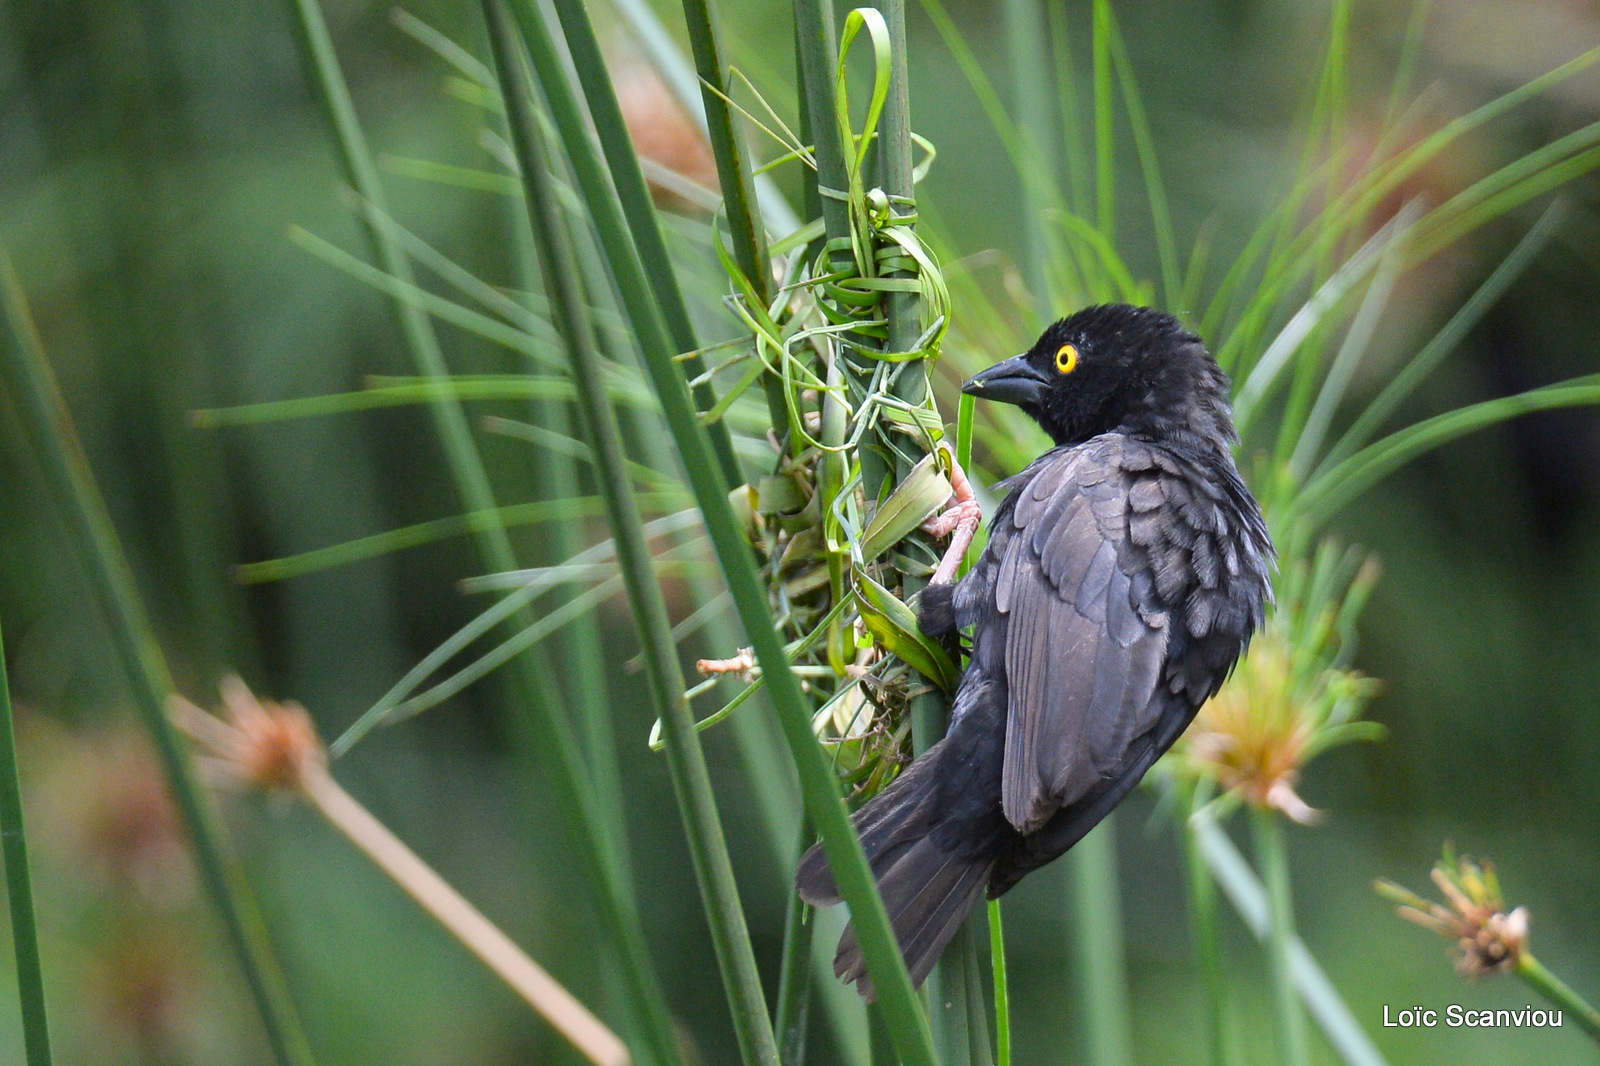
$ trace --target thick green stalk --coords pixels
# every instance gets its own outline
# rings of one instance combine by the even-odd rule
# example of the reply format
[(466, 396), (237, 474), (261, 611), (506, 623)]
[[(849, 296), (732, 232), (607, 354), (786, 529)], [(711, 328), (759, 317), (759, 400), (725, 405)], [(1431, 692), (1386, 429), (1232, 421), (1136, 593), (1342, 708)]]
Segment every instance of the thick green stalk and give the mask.
[[(628, 982), (633, 1011), (655, 1060), (664, 1064), (680, 1059), (667, 1012), (648, 960), (631, 885), (617, 856), (627, 845), (608, 825), (583, 765), (580, 748), (562, 710), (562, 699), (549, 670), (538, 668), (538, 652), (517, 656), (514, 682), (520, 702), (533, 715), (515, 714), (512, 726), (520, 733), (523, 750), (545, 752), (551, 766), (558, 803), (591, 879), (601, 890), (601, 912), (616, 941)], [(359, 195), (376, 209), (363, 214), (383, 271), (406, 287), (415, 284), (410, 262), (397, 235), (382, 221), (389, 216), (387, 201), (355, 110), (318, 0), (291, 0), (295, 26), (319, 95), (334, 130), (347, 176)], [(429, 403), (453, 477), (467, 510), (478, 513), (495, 508), (493, 493), (459, 401), (442, 393)], [(427, 313), (411, 301), (395, 300), (402, 331), (422, 375), (442, 379), (449, 371)], [(505, 528), (493, 524), (475, 534), (481, 560), (490, 571), (514, 570), (517, 565)], [(530, 611), (521, 611), (509, 623), (524, 629), (535, 622)]]
[[(732, 90), (712, 0), (682, 0), (702, 96), (708, 135), (717, 168), (734, 260), (765, 308), (773, 294), (772, 268), (758, 202), (754, 188), (749, 153), (725, 95)], [(789, 417), (780, 379), (765, 373), (763, 382), (774, 429), (781, 435)]]
[(1252, 808), (1253, 834), (1268, 898), (1270, 921), (1268, 951), (1279, 1060), (1285, 1066), (1308, 1066), (1310, 1059), (1309, 1046), (1303, 1013), (1295, 987), (1290, 947), (1295, 935), (1288, 857), (1280, 816), (1272, 809)]
[(1600, 1043), (1600, 1011), (1586, 1001), (1545, 967), (1529, 952), (1523, 951), (1516, 966), (1516, 973), (1555, 1005), (1572, 1014), (1579, 1025), (1591, 1038)]
[(900, 1066), (900, 1062), (888, 1023), (881, 1008), (875, 1004), (868, 1004), (867, 1009), (868, 1033), (868, 1053), (871, 1066)]
[(1227, 1066), (1231, 1062), (1226, 979), (1222, 964), (1217, 887), (1208, 867), (1193, 827), (1184, 825), (1182, 834), (1187, 862), (1187, 888), (1193, 948), (1205, 996), (1211, 1066)]
[(1131, 1062), (1131, 1028), (1123, 943), (1113, 815), (1106, 818), (1066, 855), (1070, 888), (1070, 918), (1074, 945), (1073, 956), (1077, 987), (1085, 1018), (1086, 1060), (1092, 1066), (1128, 1066)]
[[(583, 0), (553, 0), (565, 38), (622, 209), (667, 328), (680, 354), (694, 351), (699, 347), (689, 310), (662, 235), (658, 216)], [(726, 424), (718, 420), (708, 431), (724, 476), (730, 486), (744, 481)], [(702, 410), (712, 410), (718, 399), (709, 381), (694, 388), (695, 403)], [(703, 375), (706, 368), (703, 356), (693, 355), (683, 359), (684, 374), (692, 380)]]
[(988, 903), (988, 915), (990, 930), (996, 1026), (996, 1066), (1011, 1066), (1011, 1035), (1009, 1001), (1009, 987), (1001, 900), (992, 898)]
[[(613, 278), (619, 300), (640, 347), (647, 357), (672, 358), (679, 354), (657, 302), (645, 264), (621, 206), (612, 189), (611, 175), (596, 152), (588, 131), (588, 120), (570, 83), (550, 29), (537, 0), (513, 0), (513, 10), (554, 127), (561, 138), (567, 156)], [(720, 462), (717, 478), (722, 481)]]
[[(934, 1063), (926, 1021), (918, 1005), (863, 852), (841, 800), (828, 758), (812, 734), (810, 711), (785, 654), (749, 547), (733, 514), (705, 432), (699, 424), (671, 348), (654, 315), (636, 315), (638, 293), (644, 292), (642, 268), (625, 229), (600, 225), (601, 216), (616, 210), (602, 202), (595, 219), (620, 291), (638, 333), (645, 361), (728, 583), (730, 593), (763, 670), (766, 685), (797, 766), (807, 810), (818, 826), (826, 853), (857, 924), (863, 950), (903, 1059), (911, 1066)], [(558, 103), (562, 88), (543, 76), (542, 60), (558, 70), (538, 8), (523, 2), (516, 10), (558, 128), (565, 131), (567, 121)], [(570, 138), (566, 146), (590, 204), (610, 199), (591, 188), (592, 152), (583, 138)]]
[(926, 1021), (918, 1005), (865, 856), (840, 797), (830, 762), (812, 732), (810, 709), (789, 664), (750, 549), (735, 518), (704, 429), (700, 424), (644, 279), (642, 265), (613, 198), (608, 195), (603, 172), (583, 131), (582, 121), (563, 77), (543, 19), (535, 3), (521, 2), (515, 10), (558, 131), (562, 131), (569, 156), (592, 213), (625, 306), (638, 337), (645, 362), (725, 576), (732, 599), (761, 666), (768, 691), (796, 764), (808, 815), (816, 822), (827, 856), (855, 920), (863, 951), (906, 1066), (934, 1063)]
[[(833, 7), (828, 0), (794, 0), (800, 79), (806, 97), (799, 103), (806, 116), (810, 134), (814, 139), (814, 156), (817, 167), (816, 183), (819, 187), (839, 191), (847, 189), (848, 179), (835, 111), (834, 80), (838, 56)], [(839, 196), (820, 196), (820, 207), (827, 239), (837, 240), (850, 237), (849, 207)], [(848, 251), (839, 254), (848, 259)]]
[[(891, 47), (891, 69), (888, 93), (878, 128), (878, 168), (881, 187), (891, 197), (913, 198), (914, 194), (911, 133), (909, 114), (909, 79), (904, 17), (904, 0), (873, 0), (873, 4), (882, 12), (889, 31)], [(889, 351), (907, 351), (913, 348), (921, 330), (918, 320), (918, 298), (914, 293), (892, 292), (888, 295)], [(900, 380), (913, 395), (899, 394), (912, 403), (919, 401), (926, 386), (920, 375), (903, 374)]]
[[(812, 996), (811, 987), (812, 926), (809, 921), (810, 909), (791, 888), (788, 893), (781, 967), (774, 1026), (783, 1066), (802, 1066), (805, 1059), (805, 1045)], [(796, 854), (804, 852), (816, 835), (808, 820), (802, 818)]]
[(669, 766), (742, 1053), (746, 1066), (778, 1066), (778, 1055), (703, 752), (689, 706), (670, 621), (634, 494), (615, 412), (606, 393), (579, 282), (579, 268), (552, 185), (532, 101), (533, 87), (521, 61), (517, 29), (502, 0), (484, 0), (484, 9), (521, 171), (544, 282), (558, 332), (563, 336), (616, 547), (616, 553), (640, 637), (646, 674), (663, 724)]
[(312, 1057), (250, 889), (227, 851), (224, 832), (192, 775), (186, 753), (166, 715), (165, 703), (172, 690), (171, 678), (130, 569), (42, 347), (8, 253), (0, 250), (0, 366), (69, 533), (108, 619), (111, 637), (128, 677), (139, 712), (154, 741), (170, 787), (192, 839), (199, 871), (217, 906), (279, 1064), (289, 1066), (312, 1063)]
[(40, 952), (28, 860), (23, 807), (11, 703), (4, 659), (4, 645), (0, 640), (0, 827), (22, 1017), (26, 1066), (49, 1066), (52, 1059)]
[(733, 111), (722, 94), (730, 93), (732, 88), (712, 0), (682, 0), (706, 114), (708, 134), (717, 166), (734, 258), (764, 304), (772, 293), (772, 275), (760, 210), (754, 192), (749, 155), (734, 119)]

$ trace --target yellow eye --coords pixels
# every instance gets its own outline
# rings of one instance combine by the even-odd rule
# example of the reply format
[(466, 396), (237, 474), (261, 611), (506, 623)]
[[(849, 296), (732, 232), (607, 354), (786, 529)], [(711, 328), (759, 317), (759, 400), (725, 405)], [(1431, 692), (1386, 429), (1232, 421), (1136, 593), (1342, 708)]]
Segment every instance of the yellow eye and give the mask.
[(1078, 363), (1078, 350), (1071, 343), (1059, 347), (1055, 357), (1055, 368), (1062, 374), (1070, 374), (1075, 370)]

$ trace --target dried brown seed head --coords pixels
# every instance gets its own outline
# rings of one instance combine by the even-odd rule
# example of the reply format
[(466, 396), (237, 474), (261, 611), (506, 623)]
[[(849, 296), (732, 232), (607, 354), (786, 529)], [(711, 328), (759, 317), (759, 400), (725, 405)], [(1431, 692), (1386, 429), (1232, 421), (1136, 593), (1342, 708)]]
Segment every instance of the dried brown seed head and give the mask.
[(296, 702), (279, 703), (259, 700), (237, 676), (229, 675), (220, 684), (226, 716), (212, 716), (178, 695), (169, 700), (169, 712), (176, 724), (204, 748), (209, 758), (208, 767), (221, 776), (223, 782), (268, 791), (299, 791), (310, 771), (326, 768), (326, 753), (306, 709)]
[(1493, 865), (1464, 857), (1458, 861), (1448, 854), (1434, 868), (1430, 876), (1445, 897), (1445, 904), (1423, 899), (1391, 881), (1378, 881), (1377, 891), (1398, 903), (1397, 915), (1455, 942), (1456, 967), (1464, 975), (1475, 978), (1515, 969), (1527, 947), (1530, 916), (1525, 906), (1506, 912)]

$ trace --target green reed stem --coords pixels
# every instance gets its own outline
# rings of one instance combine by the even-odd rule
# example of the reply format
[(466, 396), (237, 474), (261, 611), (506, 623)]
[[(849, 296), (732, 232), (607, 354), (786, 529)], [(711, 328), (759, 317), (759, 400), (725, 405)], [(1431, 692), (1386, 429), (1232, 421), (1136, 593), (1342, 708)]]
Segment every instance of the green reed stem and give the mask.
[(1188, 904), (1194, 953), (1205, 997), (1208, 1029), (1209, 1062), (1214, 1066), (1229, 1066), (1232, 1060), (1226, 979), (1222, 964), (1217, 887), (1208, 867), (1195, 830), (1186, 824), (1182, 831), (1187, 867)]
[[(596, 152), (588, 132), (588, 119), (567, 77), (566, 69), (537, 0), (513, 0), (513, 10), (554, 126), (559, 135), (607, 261), (618, 296), (641, 350), (651, 356), (671, 360), (680, 353), (661, 310), (641, 249), (618, 196), (613, 192), (613, 176)], [(563, 25), (571, 40), (582, 42), (587, 21), (572, 21), (578, 12), (562, 9)], [(600, 112), (605, 113), (599, 79), (606, 76), (603, 65), (586, 76), (596, 84), (592, 95), (601, 99)], [(729, 483), (719, 458), (718, 478), (726, 487)], [(625, 160), (612, 164), (625, 170)]]
[[(1050, 40), (1045, 4), (1039, 0), (1007, 0), (1004, 6), (1008, 62), (1012, 79), (1017, 131), (1027, 146), (1027, 156), (1046, 174), (1054, 175), (1058, 155), (1050, 54)], [(1023, 184), (1023, 277), (1039, 317), (1046, 322), (1052, 317), (1051, 250), (1043, 214), (1050, 204), (1042, 202), (1035, 182), (1020, 174)]]
[(1593, 1039), (1600, 1043), (1600, 1011), (1586, 1001), (1539, 962), (1530, 952), (1524, 951), (1518, 960), (1516, 971), (1520, 977), (1552, 1003), (1570, 1013), (1585, 1032)]
[(1114, 811), (1067, 853), (1070, 900), (1069, 908), (1076, 984), (1085, 1020), (1086, 1061), (1093, 1066), (1128, 1066), (1131, 1062), (1131, 1031), (1115, 841), (1115, 815)]
[[(650, 317), (632, 314), (647, 367), (727, 581), (732, 599), (763, 670), (763, 675), (798, 770), (807, 813), (815, 821), (842, 892), (851, 907), (867, 962), (901, 1056), (908, 1066), (932, 1066), (934, 1061), (926, 1020), (920, 1010), (864, 854), (843, 805), (828, 757), (812, 734), (810, 711), (784, 652), (752, 554), (734, 516), (704, 430), (700, 426), (669, 343)], [(556, 101), (563, 89), (545, 76), (541, 61), (558, 71), (543, 22), (535, 5), (519, 4), (519, 19), (559, 130), (568, 124)], [(595, 219), (626, 305), (642, 291), (647, 295), (637, 254), (625, 232), (602, 226)], [(593, 193), (580, 160), (590, 150), (580, 135), (567, 141), (568, 151), (587, 195)], [(600, 214), (616, 211), (601, 194)]]
[(586, 137), (581, 120), (537, 5), (523, 1), (516, 6), (518, 21), (556, 124), (590, 208), (621, 297), (638, 336), (646, 365), (726, 579), (731, 596), (759, 662), (798, 771), (807, 813), (815, 822), (843, 895), (851, 906), (865, 957), (906, 1066), (931, 1066), (934, 1061), (926, 1020), (918, 1005), (868, 865), (840, 797), (829, 760), (812, 733), (810, 710), (786, 657), (749, 547), (735, 518), (708, 439), (697, 417), (671, 347), (654, 309), (638, 255)]
[[(891, 69), (888, 93), (878, 128), (878, 161), (880, 185), (890, 197), (914, 197), (909, 112), (909, 83), (903, 0), (873, 0), (873, 5), (883, 13), (891, 41)], [(935, 1043), (944, 1066), (967, 1066), (970, 1062), (971, 1032), (967, 976), (976, 948), (965, 928), (958, 931), (928, 979), (927, 985)], [(914, 751), (919, 755), (945, 735), (948, 727), (949, 706), (942, 692), (931, 686), (911, 700)], [(887, 298), (888, 337), (886, 351), (909, 351), (915, 347), (921, 331), (919, 299), (915, 293), (891, 292)], [(908, 372), (901, 375), (894, 392), (912, 405), (923, 403), (928, 386), (926, 373)], [(922, 578), (901, 574), (901, 598), (909, 598), (926, 583)], [(896, 480), (907, 475), (911, 464), (902, 461), (892, 473)], [(868, 483), (868, 495), (876, 495), (877, 487)]]
[(1111, 50), (1111, 11), (1108, 0), (1094, 0), (1092, 8), (1092, 67), (1096, 192), (1096, 228), (1108, 243), (1115, 239), (1115, 152), (1114, 129), (1113, 69)]
[(1270, 809), (1252, 807), (1252, 829), (1269, 903), (1270, 925), (1268, 952), (1279, 1061), (1287, 1066), (1309, 1066), (1309, 1046), (1303, 1013), (1295, 987), (1291, 955), (1291, 946), (1295, 933), (1287, 848), (1280, 816)]
[(139, 712), (154, 741), (171, 790), (191, 836), (201, 876), (214, 900), (260, 1016), (275, 1058), (283, 1066), (309, 1066), (313, 1059), (282, 975), (273, 956), (254, 896), (227, 850), (224, 831), (194, 779), (184, 749), (166, 715), (165, 703), (173, 688), (170, 675), (129, 566), (46, 357), (9, 256), (0, 250), (0, 366), (68, 531), (108, 619), (111, 638), (128, 677)]
[(693, 722), (667, 608), (658, 581), (623, 450), (620, 428), (600, 375), (591, 325), (586, 318), (578, 264), (553, 190), (532, 100), (534, 89), (520, 56), (518, 31), (502, 0), (484, 0), (484, 10), (506, 103), (513, 143), (518, 155), (544, 282), (558, 329), (566, 342), (572, 373), (609, 518), (621, 570), (641, 642), (646, 674), (664, 727), (668, 763), (744, 1062), (749, 1066), (778, 1066), (778, 1055), (704, 755)]
[[(554, 0), (564, 37), (614, 184), (618, 203), (627, 223), (667, 330), (680, 353), (692, 352), (700, 347), (683, 292), (663, 238), (657, 213), (583, 0)], [(708, 430), (723, 475), (730, 487), (744, 481), (726, 424), (718, 420)], [(708, 381), (694, 388), (695, 403), (702, 410), (712, 410), (718, 401), (714, 387)], [(704, 358), (695, 354), (683, 359), (683, 373), (691, 381), (706, 373)]]
[(996, 1023), (996, 1066), (1011, 1066), (1011, 1023), (1009, 1001), (1009, 984), (1001, 900), (992, 898), (987, 905), (990, 936), (994, 994), (994, 1008)]
[[(607, 832), (604, 812), (593, 798), (593, 788), (551, 671), (539, 668), (537, 651), (517, 656), (513, 684), (525, 713), (512, 715), (512, 727), (526, 742), (522, 750), (543, 752), (554, 772), (551, 778), (558, 802), (591, 880), (601, 891), (601, 912), (615, 940), (628, 984), (632, 1010), (653, 1058), (662, 1064), (680, 1061), (676, 1040), (645, 946), (631, 886), (616, 855), (627, 845), (614, 832)], [(399, 237), (384, 221), (391, 213), (355, 110), (318, 0), (290, 0), (296, 29), (325, 112), (333, 126), (347, 175), (360, 197), (375, 209), (363, 213), (382, 270), (403, 288), (414, 287), (414, 273)], [(486, 512), (495, 509), (493, 492), (458, 399), (442, 390), (429, 401), (451, 471), (468, 512)], [(421, 306), (397, 296), (396, 309), (405, 338), (422, 375), (433, 380), (449, 373), (430, 320)], [(517, 564), (505, 528), (493, 525), (476, 533), (479, 556), (490, 571), (514, 570)], [(535, 622), (529, 611), (514, 615), (508, 624), (524, 629)]]
[[(790, 887), (786, 910), (783, 949), (774, 1026), (783, 1066), (803, 1066), (812, 995), (811, 966), (813, 931), (809, 920), (811, 910)], [(803, 853), (816, 836), (807, 819), (802, 818), (796, 855)]]
[[(333, 128), (346, 175), (361, 198), (377, 209), (362, 214), (383, 272), (405, 286), (416, 285), (410, 262), (398, 238), (381, 220), (390, 215), (386, 197), (354, 106), (318, 0), (289, 0), (305, 60), (324, 111)], [(495, 508), (493, 493), (460, 402), (441, 396), (430, 406), (455, 481), (469, 511), (486, 512)], [(427, 312), (410, 302), (397, 299), (395, 305), (401, 328), (421, 374), (441, 379), (450, 373)], [(511, 569), (515, 564), (505, 530), (489, 527), (479, 533), (480, 552), (494, 569)]]
[(749, 154), (734, 120), (734, 112), (723, 95), (733, 90), (712, 0), (684, 0), (683, 7), (706, 113), (708, 134), (717, 167), (735, 260), (764, 304), (772, 291), (771, 267), (758, 203), (754, 194)]
[[(842, 190), (849, 184), (835, 109), (834, 80), (837, 61), (837, 37), (832, 4), (825, 0), (795, 0), (795, 15), (801, 86), (805, 94), (799, 105), (807, 118), (809, 134), (814, 140), (814, 157), (817, 165), (816, 182), (819, 188)], [(850, 235), (849, 207), (845, 201), (835, 196), (819, 196), (821, 214), (828, 240), (847, 239)]]
[(22, 1019), (27, 1066), (50, 1066), (51, 1054), (42, 967), (28, 859), (22, 798), (11, 703), (4, 659), (4, 645), (0, 639), (0, 825)]
[(869, 1061), (872, 1066), (900, 1066), (901, 1061), (897, 1054), (889, 1025), (880, 1006), (876, 1004), (867, 1004), (867, 1011), (869, 1048)]
[[(753, 177), (749, 152), (726, 96), (733, 90), (712, 0), (682, 0), (704, 106), (707, 132), (717, 169), (734, 260), (765, 309), (773, 294), (772, 267)], [(762, 375), (774, 430), (787, 425), (787, 409), (781, 380), (771, 374)]]
[[(615, 840), (626, 840), (625, 796), (607, 690), (608, 673), (596, 614), (588, 611), (561, 628), (556, 653), (568, 665), (569, 697), (578, 717), (580, 739), (586, 764), (606, 823)], [(545, 451), (535, 470), (536, 482), (546, 501), (554, 503), (581, 497), (578, 462), (592, 463), (592, 452), (575, 440), (571, 449), (551, 446), (554, 437), (567, 438), (575, 416), (565, 403), (548, 400), (530, 403), (530, 416)], [(519, 178), (512, 198), (506, 199), (506, 229), (513, 236), (511, 257), (520, 291), (531, 294), (540, 288), (537, 257)], [(552, 523), (544, 562), (561, 564), (587, 549), (583, 523), (569, 519)], [(603, 966), (606, 991), (616, 999), (625, 999), (615, 966)], [(631, 859), (626, 848), (615, 849), (617, 867), (627, 883), (635, 883)], [(635, 477), (643, 476), (644, 468), (635, 466)], [(597, 320), (602, 311), (590, 306)]]
[[(1384, 1066), (1386, 1061), (1300, 938), (1291, 936), (1289, 954), (1295, 988), (1331, 1046), (1347, 1066)], [(1265, 944), (1271, 936), (1271, 917), (1268, 893), (1211, 812), (1203, 807), (1188, 819), (1188, 828), (1210, 874), (1228, 898), (1238, 916), (1256, 939)]]

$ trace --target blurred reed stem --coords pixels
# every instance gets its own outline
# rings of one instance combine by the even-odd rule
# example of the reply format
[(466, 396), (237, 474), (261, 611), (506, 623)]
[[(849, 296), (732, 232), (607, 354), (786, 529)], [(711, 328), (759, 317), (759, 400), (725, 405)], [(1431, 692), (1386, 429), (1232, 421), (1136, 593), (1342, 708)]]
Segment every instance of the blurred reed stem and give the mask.
[(314, 1060), (269, 941), (255, 899), (227, 849), (224, 830), (194, 780), (186, 754), (165, 713), (165, 700), (172, 690), (171, 676), (119, 541), (34, 326), (19, 279), (4, 248), (0, 249), (0, 366), (70, 538), (107, 617), (109, 633), (127, 676), (139, 713), (154, 742), (170, 788), (191, 837), (200, 874), (215, 903), (265, 1029), (271, 1049), (280, 1066), (309, 1066)]
[[(598, 621), (592, 611), (572, 620), (558, 635), (558, 656), (569, 665), (569, 699), (580, 721), (580, 736), (589, 773), (613, 839), (620, 844), (627, 840), (624, 798)], [(506, 231), (512, 236), (512, 258), (520, 289), (530, 294), (540, 290), (539, 272), (525, 201), (519, 196), (506, 198)], [(579, 457), (556, 448), (544, 448), (534, 471), (542, 497), (551, 504), (580, 498)], [(549, 527), (549, 550), (543, 562), (560, 565), (586, 549), (581, 521), (556, 521)], [(564, 401), (543, 400), (529, 404), (533, 423), (565, 437), (572, 434), (572, 412)], [(633, 883), (632, 860), (625, 846), (615, 848), (617, 864), (628, 883)], [(617, 984), (615, 968), (605, 967), (608, 990)]]
[(515, 7), (519, 22), (555, 122), (588, 202), (622, 299), (637, 332), (645, 362), (728, 584), (730, 595), (763, 670), (764, 679), (798, 770), (807, 813), (816, 822), (832, 867), (855, 918), (864, 953), (895, 1036), (896, 1045), (908, 1066), (933, 1066), (930, 1038), (863, 852), (851, 826), (828, 759), (812, 732), (810, 709), (785, 656), (750, 549), (733, 514), (721, 474), (653, 306), (638, 255), (585, 134), (583, 122), (565, 82), (542, 15), (534, 4), (523, 2)]
[(624, 1043), (556, 980), (342, 788), (321, 765), (305, 771), (300, 781), (301, 792), (317, 810), (432, 916), (542, 1016), (595, 1066), (630, 1066), (632, 1059)]
[(1001, 900), (991, 898), (987, 903), (993, 976), (994, 1008), (996, 1023), (996, 1066), (1011, 1066), (1011, 1025), (1009, 1001), (1009, 986)]
[[(568, 78), (566, 68), (538, 0), (514, 0), (512, 9), (554, 128), (558, 134), (611, 275), (615, 291), (641, 351), (650, 359), (668, 359), (677, 371), (676, 358), (680, 353), (669, 331), (638, 244), (614, 187), (611, 172), (595, 150), (587, 115)], [(583, 48), (583, 38), (593, 33), (581, 8), (560, 8), (564, 31)], [(603, 65), (596, 69), (586, 66), (585, 83), (597, 98), (615, 94)], [(611, 161), (612, 167), (638, 166), (629, 139), (627, 152)], [(720, 460), (715, 468), (719, 482), (728, 487)], [(604, 117), (609, 109), (590, 100), (590, 107)], [(567, 17), (576, 19), (568, 27)]]
[(1086, 1061), (1093, 1066), (1128, 1066), (1131, 1062), (1131, 1028), (1122, 929), (1122, 920), (1115, 837), (1114, 811), (1066, 854), (1069, 887), (1069, 909), (1075, 982), (1085, 1019)]
[[(573, 841), (602, 897), (600, 909), (618, 947), (628, 984), (633, 1015), (657, 1063), (679, 1062), (675, 1037), (640, 931), (632, 887), (617, 856), (626, 846), (593, 796), (593, 788), (550, 670), (541, 666), (537, 650), (518, 655), (513, 680), (521, 709), (509, 716), (512, 730), (522, 739), (522, 750), (543, 752), (554, 770), (555, 791)], [(293, 20), (317, 94), (334, 131), (347, 176), (361, 198), (377, 210), (362, 212), (383, 272), (405, 287), (416, 284), (410, 261), (396, 233), (389, 227), (387, 202), (318, 0), (290, 0)], [(469, 513), (494, 512), (494, 495), (459, 400), (442, 392), (429, 402), (456, 486)], [(396, 313), (419, 371), (425, 378), (442, 379), (449, 372), (428, 314), (413, 302), (396, 298)], [(496, 573), (518, 568), (505, 527), (493, 522), (475, 534), (484, 567)], [(521, 610), (507, 622), (524, 630), (535, 622), (531, 611)]]
[(1115, 246), (1115, 163), (1113, 69), (1111, 54), (1111, 37), (1112, 13), (1109, 0), (1092, 0), (1092, 65), (1095, 163), (1096, 227), (1107, 243)]
[(1267, 893), (1270, 918), (1268, 951), (1279, 1060), (1285, 1066), (1308, 1066), (1310, 1053), (1304, 1018), (1294, 984), (1290, 946), (1295, 934), (1288, 858), (1282, 823), (1278, 814), (1270, 808), (1251, 807), (1253, 835)]
[(1600, 1043), (1600, 1011), (1586, 1001), (1545, 967), (1529, 952), (1524, 950), (1519, 957), (1515, 972), (1526, 982), (1551, 1002), (1572, 1015), (1582, 1029), (1593, 1039)]
[(1230, 1066), (1232, 1042), (1228, 1008), (1227, 985), (1222, 962), (1217, 887), (1208, 867), (1195, 830), (1187, 823), (1180, 829), (1187, 863), (1186, 879), (1188, 892), (1188, 906), (1194, 955), (1204, 994), (1208, 1029), (1209, 1060), (1212, 1066)]
[[(1057, 119), (1053, 112), (1049, 32), (1043, 0), (1005, 0), (1005, 15), (1008, 62), (1012, 79), (1017, 129), (1027, 148), (1027, 154), (1043, 174), (1055, 176), (1057, 156)], [(1043, 216), (1045, 207), (1035, 180), (1022, 177), (1024, 222), (1022, 271), (1027, 290), (1033, 298), (1033, 308), (1041, 321), (1033, 324), (1040, 329), (1055, 317), (1050, 272), (1051, 251), (1048, 241), (1048, 226)]]
[(551, 181), (532, 100), (534, 88), (521, 60), (518, 31), (502, 0), (484, 0), (484, 10), (525, 190), (536, 249), (555, 324), (564, 339), (583, 418), (642, 649), (646, 674), (663, 726), (669, 768), (745, 1066), (778, 1066), (778, 1053), (705, 760), (686, 695), (675, 641), (626, 463), (617, 418), (604, 387), (580, 285), (580, 271)]
[[(403, 285), (415, 286), (415, 275), (402, 244), (384, 220), (390, 215), (384, 191), (358, 118), (318, 0), (289, 0), (294, 26), (319, 100), (333, 130), (346, 176), (362, 199), (377, 210), (361, 213), (383, 272)], [(459, 401), (442, 396), (430, 405), (452, 474), (469, 511), (489, 511), (495, 507), (494, 494)], [(410, 302), (397, 299), (394, 306), (404, 335), (421, 375), (441, 379), (450, 373), (427, 312)], [(505, 531), (492, 525), (475, 533), (483, 561), (494, 570), (515, 569), (515, 560)]]
[(27, 1066), (50, 1066), (51, 1048), (39, 943), (29, 867), (21, 786), (3, 642), (0, 638), (0, 839), (2, 845)]
[[(806, 1050), (806, 1038), (812, 997), (811, 968), (813, 940), (810, 909), (787, 882), (787, 900), (782, 955), (774, 1028), (779, 1047), (782, 1066), (803, 1066)], [(802, 854), (816, 835), (807, 819), (801, 819), (795, 855)]]
[[(659, 219), (583, 0), (553, 0), (593, 124), (606, 160), (617, 197), (656, 302), (677, 352), (690, 353), (700, 348), (685, 299), (662, 235)], [(731, 487), (744, 481), (727, 425), (720, 420), (709, 425), (708, 432), (725, 480)], [(704, 382), (693, 390), (698, 409), (711, 411), (718, 399), (711, 382)], [(707, 371), (703, 357), (695, 353), (682, 358), (685, 377), (696, 380)]]
[[(1385, 1060), (1299, 937), (1291, 936), (1289, 947), (1291, 973), (1296, 991), (1338, 1055), (1349, 1066), (1385, 1066)], [(1189, 818), (1188, 827), (1210, 873), (1250, 932), (1264, 944), (1271, 936), (1271, 917), (1268, 893), (1208, 808), (1201, 808)]]

